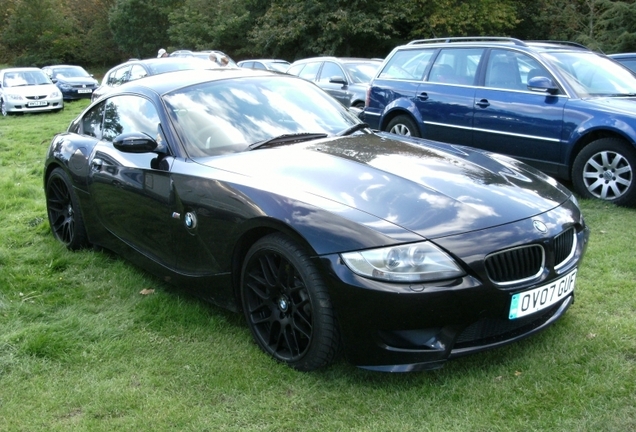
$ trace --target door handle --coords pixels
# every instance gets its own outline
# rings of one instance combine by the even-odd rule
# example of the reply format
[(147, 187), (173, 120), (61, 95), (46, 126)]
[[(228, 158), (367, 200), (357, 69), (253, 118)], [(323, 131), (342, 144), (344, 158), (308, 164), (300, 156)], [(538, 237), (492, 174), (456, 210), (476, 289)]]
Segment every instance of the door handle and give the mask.
[(482, 108), (486, 108), (491, 105), (490, 104), (487, 99), (482, 99), (474, 104)]
[(421, 92), (417, 97), (418, 99), (423, 101), (428, 100), (429, 97), (427, 93), (425, 92)]

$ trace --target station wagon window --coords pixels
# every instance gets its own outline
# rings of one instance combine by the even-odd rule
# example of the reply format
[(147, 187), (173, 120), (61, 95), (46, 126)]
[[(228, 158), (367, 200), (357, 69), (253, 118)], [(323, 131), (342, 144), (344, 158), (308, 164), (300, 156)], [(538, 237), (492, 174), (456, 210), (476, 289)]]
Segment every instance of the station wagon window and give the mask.
[(108, 85), (113, 86), (118, 86), (126, 82), (128, 74), (130, 70), (130, 66), (126, 66), (113, 71), (109, 76), (108, 81)]
[(525, 54), (507, 50), (497, 49), (493, 49), (490, 54), (488, 63), (486, 70), (485, 85), (489, 87), (516, 90), (528, 90), (527, 85), (528, 79), (538, 76), (552, 77), (548, 71), (537, 61), (533, 58)]
[(107, 100), (105, 104), (103, 128), (103, 134), (102, 139), (111, 142), (118, 136), (125, 133), (138, 132), (144, 133), (154, 139), (158, 139), (159, 126), (160, 122), (158, 113), (155, 106), (149, 100), (139, 96), (124, 95), (113, 97)]
[(345, 80), (344, 72), (342, 70), (338, 65), (332, 62), (325, 61), (322, 69), (320, 73), (320, 77), (317, 82), (328, 83), (331, 78), (339, 78)]
[(395, 53), (383, 69), (379, 77), (383, 79), (393, 79), (422, 80), (424, 74), (428, 66), (435, 51), (434, 49), (413, 50), (409, 49)]
[(266, 67), (260, 62), (254, 62), (252, 67), (255, 69), (266, 69)]
[(478, 66), (484, 51), (482, 48), (465, 48), (460, 49), (445, 49), (441, 50), (434, 63), (429, 74), (428, 81), (433, 82), (468, 85), (474, 85)]

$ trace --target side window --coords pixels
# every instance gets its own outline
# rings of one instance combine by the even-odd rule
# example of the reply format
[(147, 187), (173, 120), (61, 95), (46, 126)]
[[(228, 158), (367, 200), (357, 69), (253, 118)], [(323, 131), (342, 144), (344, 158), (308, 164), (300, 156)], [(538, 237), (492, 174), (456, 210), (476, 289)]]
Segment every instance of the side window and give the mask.
[(386, 79), (422, 80), (425, 72), (435, 51), (435, 49), (409, 49), (398, 51), (392, 56), (383, 69), (378, 78)]
[(131, 81), (139, 79), (145, 77), (147, 74), (146, 70), (141, 66), (136, 64), (132, 66), (129, 78), (128, 82), (129, 81)]
[(287, 73), (290, 74), (294, 75), (299, 76), (300, 73), (305, 66), (305, 64), (299, 64), (291, 67), (287, 70)]
[(335, 63), (329, 61), (325, 61), (319, 76), (318, 82), (324, 83), (328, 83), (331, 78), (339, 78), (346, 81), (344, 73), (340, 67)]
[(255, 69), (266, 69), (266, 67), (260, 62), (254, 62), (252, 67)]
[(428, 81), (433, 82), (467, 85), (474, 85), (477, 68), (484, 51), (484, 49), (478, 48), (470, 48), (468, 49), (459, 48), (455, 49), (442, 49), (436, 59), (429, 73)]
[(105, 103), (104, 113), (103, 132), (102, 140), (112, 141), (118, 136), (124, 133), (137, 132), (141, 132), (146, 134), (154, 139), (158, 139), (159, 129), (159, 115), (154, 105), (148, 100), (142, 97), (125, 95), (126, 96), (115, 96), (109, 99)]
[(527, 90), (527, 83), (528, 79), (539, 76), (551, 77), (550, 73), (537, 61), (526, 54), (499, 49), (495, 49), (491, 51), (486, 71), (485, 84), (488, 87), (518, 90)]
[(130, 69), (130, 66), (124, 66), (114, 71), (109, 75), (108, 82), (108, 86), (118, 86), (126, 82), (126, 78)]
[(319, 69), (322, 62), (314, 62), (310, 63), (307, 63), (305, 67), (302, 70), (299, 75), (302, 78), (309, 81), (315, 81)]
[(100, 103), (94, 107), (84, 115), (81, 121), (81, 134), (91, 136), (101, 140), (102, 134), (102, 125), (104, 109), (104, 103)]

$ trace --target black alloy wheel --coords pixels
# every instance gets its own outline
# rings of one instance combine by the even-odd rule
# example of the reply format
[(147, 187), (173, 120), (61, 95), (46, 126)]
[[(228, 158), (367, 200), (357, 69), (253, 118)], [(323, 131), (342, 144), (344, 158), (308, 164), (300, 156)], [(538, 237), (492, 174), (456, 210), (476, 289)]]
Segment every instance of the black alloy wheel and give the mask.
[(583, 198), (596, 198), (609, 201), (622, 206), (633, 206), (636, 202), (636, 150), (629, 144), (620, 139), (614, 138), (602, 138), (587, 145), (577, 156), (574, 162), (572, 172), (572, 181), (575, 189)]
[(398, 115), (389, 122), (386, 128), (388, 132), (399, 135), (417, 137), (422, 137), (417, 126), (413, 120), (409, 117), (405, 115)]
[(312, 371), (328, 365), (333, 362), (339, 352), (340, 338), (336, 320), (326, 287), (317, 269), (304, 249), (290, 239), (280, 234), (272, 234), (261, 239), (254, 244), (247, 253), (242, 270), (241, 285), (242, 306), (250, 329), (254, 338), (261, 349), (276, 359), (299, 371)]
[(49, 221), (54, 236), (70, 250), (76, 250), (88, 246), (88, 240), (82, 216), (79, 207), (79, 203), (72, 186), (70, 179), (64, 170), (60, 168), (54, 168), (46, 183), (46, 202)]

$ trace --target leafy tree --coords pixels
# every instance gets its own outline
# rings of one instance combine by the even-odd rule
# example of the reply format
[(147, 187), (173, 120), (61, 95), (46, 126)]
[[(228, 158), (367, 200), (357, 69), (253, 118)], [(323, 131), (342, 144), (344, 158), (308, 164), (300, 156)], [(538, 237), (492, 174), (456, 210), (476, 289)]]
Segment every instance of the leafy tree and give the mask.
[(604, 1), (605, 10), (598, 19), (598, 41), (603, 50), (609, 53), (620, 52), (632, 52), (636, 51), (636, 3), (632, 2), (618, 1)]
[(180, 6), (181, 0), (117, 0), (110, 10), (109, 17), (109, 26), (112, 32), (114, 41), (123, 52), (135, 57), (150, 57), (155, 56), (159, 48), (167, 46), (169, 42), (168, 28), (170, 23), (168, 17), (171, 11)]

